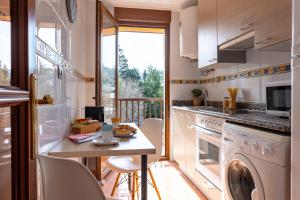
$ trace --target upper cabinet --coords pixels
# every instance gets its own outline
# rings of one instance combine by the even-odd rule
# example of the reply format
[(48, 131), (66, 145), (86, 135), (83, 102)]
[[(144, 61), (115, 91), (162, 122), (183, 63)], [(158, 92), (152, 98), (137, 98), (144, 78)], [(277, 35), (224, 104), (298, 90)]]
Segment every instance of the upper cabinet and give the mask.
[(255, 21), (255, 17), (254, 13), (258, 6), (255, 2), (257, 0), (217, 0), (218, 32), (218, 46), (226, 42), (246, 33), (254, 29)]
[(291, 0), (205, 0), (198, 0), (198, 64), (199, 68), (219, 64), (224, 67), (224, 63), (242, 63), (246, 62), (245, 53), (245, 49), (254, 48), (260, 50), (287, 51), (291, 50), (291, 13)]
[(257, 19), (257, 23), (255, 25), (255, 49), (270, 50), (285, 50), (290, 51), (291, 49), (290, 42), (291, 38), (292, 16), (292, 0), (264, 0), (259, 2), (256, 14)]
[(201, 67), (210, 65), (216, 62), (217, 62), (217, 56), (218, 50), (217, 45), (217, 18), (216, 1), (212, 0), (200, 0), (198, 6), (198, 22), (199, 20), (198, 29), (198, 66)]
[(217, 0), (199, 0), (198, 3), (198, 68), (214, 65), (215, 66), (219, 64), (223, 65), (226, 63), (245, 63), (246, 57), (245, 50), (220, 50), (218, 47), (218, 36), (217, 13)]
[(180, 28), (180, 53), (181, 57), (192, 61), (196, 61), (198, 56), (197, 39), (198, 39), (197, 34), (197, 24), (198, 26), (197, 18), (198, 10), (197, 6), (192, 6), (182, 10), (180, 13), (180, 20), (179, 24)]

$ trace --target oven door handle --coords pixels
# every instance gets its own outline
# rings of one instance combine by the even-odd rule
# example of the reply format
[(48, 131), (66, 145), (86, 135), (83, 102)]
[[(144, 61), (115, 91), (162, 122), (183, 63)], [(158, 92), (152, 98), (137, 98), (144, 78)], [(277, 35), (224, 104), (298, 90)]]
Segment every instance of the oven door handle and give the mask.
[(197, 134), (199, 137), (200, 138), (219, 147), (223, 146), (222, 145), (222, 136), (221, 134), (206, 130), (201, 127), (197, 126), (194, 127), (197, 129), (198, 129)]
[(221, 134), (211, 131), (205, 129), (196, 125), (195, 124), (194, 128), (199, 129), (200, 133), (200, 134), (204, 134), (210, 136), (216, 137), (219, 138), (220, 137), (221, 138), (222, 137)]

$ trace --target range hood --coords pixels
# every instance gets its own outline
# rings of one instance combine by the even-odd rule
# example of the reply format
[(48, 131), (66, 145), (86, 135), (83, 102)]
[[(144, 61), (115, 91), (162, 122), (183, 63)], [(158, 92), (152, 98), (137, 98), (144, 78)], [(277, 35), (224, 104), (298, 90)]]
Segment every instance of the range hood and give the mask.
[(287, 40), (276, 43), (273, 43), (268, 46), (262, 48), (256, 47), (255, 42), (255, 32), (254, 30), (252, 31), (242, 35), (223, 44), (219, 45), (219, 50), (246, 50), (252, 48), (263, 51), (290, 51), (291, 47), (291, 40)]
[(253, 31), (249, 32), (240, 36), (221, 45), (219, 47), (220, 50), (244, 50), (255, 47), (254, 46), (255, 38), (255, 33), (256, 32)]

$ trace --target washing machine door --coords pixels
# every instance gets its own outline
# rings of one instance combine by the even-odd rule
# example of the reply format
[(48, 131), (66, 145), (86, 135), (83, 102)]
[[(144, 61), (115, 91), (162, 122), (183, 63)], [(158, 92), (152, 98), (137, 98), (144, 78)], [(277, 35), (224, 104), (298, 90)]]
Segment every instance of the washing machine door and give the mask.
[(231, 157), (227, 159), (225, 167), (225, 187), (226, 193), (228, 198), (234, 200), (264, 200), (264, 193), (261, 181), (259, 176), (255, 168), (248, 158), (242, 155), (237, 153), (232, 155)]

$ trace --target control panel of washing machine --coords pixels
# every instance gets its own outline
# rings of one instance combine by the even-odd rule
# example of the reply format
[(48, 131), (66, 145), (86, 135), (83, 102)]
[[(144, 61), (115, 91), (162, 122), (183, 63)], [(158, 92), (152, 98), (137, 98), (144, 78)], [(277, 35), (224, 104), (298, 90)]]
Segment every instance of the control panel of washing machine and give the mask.
[(223, 140), (226, 144), (226, 140), (229, 141), (233, 148), (238, 148), (239, 151), (243, 152), (255, 157), (269, 161), (273, 163), (284, 164), (289, 157), (289, 141), (283, 142), (282, 136), (266, 134), (265, 132), (258, 130), (251, 129), (242, 127), (236, 127), (236, 125), (230, 126), (232, 125), (225, 124), (222, 134), (223, 136)]

